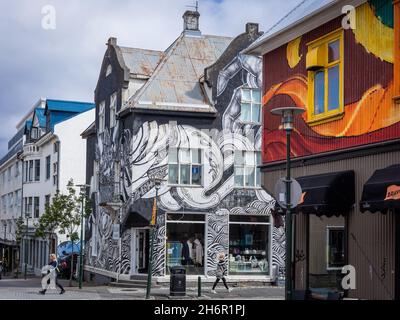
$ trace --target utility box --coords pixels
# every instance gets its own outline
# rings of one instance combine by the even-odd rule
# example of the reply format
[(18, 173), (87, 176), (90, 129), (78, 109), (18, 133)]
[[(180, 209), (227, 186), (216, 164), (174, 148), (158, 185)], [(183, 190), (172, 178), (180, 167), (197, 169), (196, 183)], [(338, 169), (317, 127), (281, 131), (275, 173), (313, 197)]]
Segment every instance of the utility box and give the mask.
[(186, 294), (186, 270), (184, 267), (180, 266), (175, 266), (170, 268), (170, 296), (185, 296)]

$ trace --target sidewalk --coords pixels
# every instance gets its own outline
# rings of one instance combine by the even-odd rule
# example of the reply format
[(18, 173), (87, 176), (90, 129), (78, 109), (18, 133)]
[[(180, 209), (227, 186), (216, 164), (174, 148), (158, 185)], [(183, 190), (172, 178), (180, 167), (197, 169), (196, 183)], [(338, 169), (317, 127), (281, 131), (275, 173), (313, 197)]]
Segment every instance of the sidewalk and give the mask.
[[(74, 282), (74, 287), (68, 287), (68, 280), (61, 280), (60, 282), (65, 288), (66, 292), (62, 295), (59, 294), (59, 289), (55, 290), (48, 290), (45, 295), (40, 295), (39, 290), (41, 289), (40, 282), (40, 278), (26, 279), (8, 279), (0, 280), (0, 300), (144, 300), (146, 295), (146, 288), (125, 288), (102, 286), (95, 286), (84, 283), (82, 289), (79, 289)], [(191, 287), (187, 288), (185, 297), (170, 297), (169, 287), (153, 288), (151, 291), (151, 296), (153, 300), (222, 300), (226, 299), (231, 300), (284, 300), (284, 290), (280, 287), (262, 287), (258, 286), (240, 287), (234, 287), (232, 292), (228, 293), (224, 287), (216, 287), (217, 294), (212, 294), (210, 286), (205, 286), (202, 291), (202, 296), (198, 297), (197, 287)]]

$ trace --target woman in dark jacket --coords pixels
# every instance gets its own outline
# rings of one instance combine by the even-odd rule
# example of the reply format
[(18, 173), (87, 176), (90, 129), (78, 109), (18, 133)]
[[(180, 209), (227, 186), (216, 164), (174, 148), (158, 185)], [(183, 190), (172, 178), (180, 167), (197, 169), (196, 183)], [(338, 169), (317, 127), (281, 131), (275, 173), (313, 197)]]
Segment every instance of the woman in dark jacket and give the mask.
[[(60, 294), (66, 293), (65, 292), (65, 291), (61, 284), (58, 281), (57, 276), (59, 272), (57, 259), (55, 254), (51, 254), (50, 257), (50, 261), (48, 265), (49, 265), (52, 267), (53, 267), (55, 274), (55, 278), (56, 286), (57, 286), (61, 289)], [(46, 289), (42, 289), (44, 290), (39, 291), (39, 293), (44, 295), (46, 293)]]

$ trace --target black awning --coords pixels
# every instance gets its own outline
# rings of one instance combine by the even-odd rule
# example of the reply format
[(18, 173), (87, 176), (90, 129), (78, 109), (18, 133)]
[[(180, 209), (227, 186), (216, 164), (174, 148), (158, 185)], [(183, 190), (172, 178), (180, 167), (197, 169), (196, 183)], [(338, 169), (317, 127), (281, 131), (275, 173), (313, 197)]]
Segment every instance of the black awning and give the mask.
[[(355, 176), (354, 171), (343, 171), (302, 177), (296, 178), (302, 189), (302, 199), (295, 209), (296, 213), (315, 214), (318, 216), (338, 216), (347, 214), (355, 203)], [(277, 204), (275, 209), (277, 213), (284, 214), (286, 210), (282, 208)]]
[(355, 186), (354, 171), (346, 171), (342, 172), (337, 172), (301, 177), (296, 179), (302, 187), (302, 198), (300, 203), (296, 208), (296, 212), (300, 212), (308, 214), (315, 214), (319, 216), (338, 216), (347, 214), (355, 202)]
[(364, 185), (360, 205), (361, 212), (369, 211), (373, 213), (379, 211), (383, 213), (390, 209), (400, 209), (400, 164), (396, 164), (388, 167), (384, 169), (376, 170)]

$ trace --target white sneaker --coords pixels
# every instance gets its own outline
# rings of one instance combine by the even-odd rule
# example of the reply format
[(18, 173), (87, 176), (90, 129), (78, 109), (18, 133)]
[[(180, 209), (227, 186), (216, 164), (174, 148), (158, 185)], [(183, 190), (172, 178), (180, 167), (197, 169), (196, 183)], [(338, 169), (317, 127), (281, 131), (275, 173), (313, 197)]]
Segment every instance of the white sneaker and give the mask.
[(217, 294), (217, 292), (215, 290), (211, 290), (211, 291), (213, 294)]

